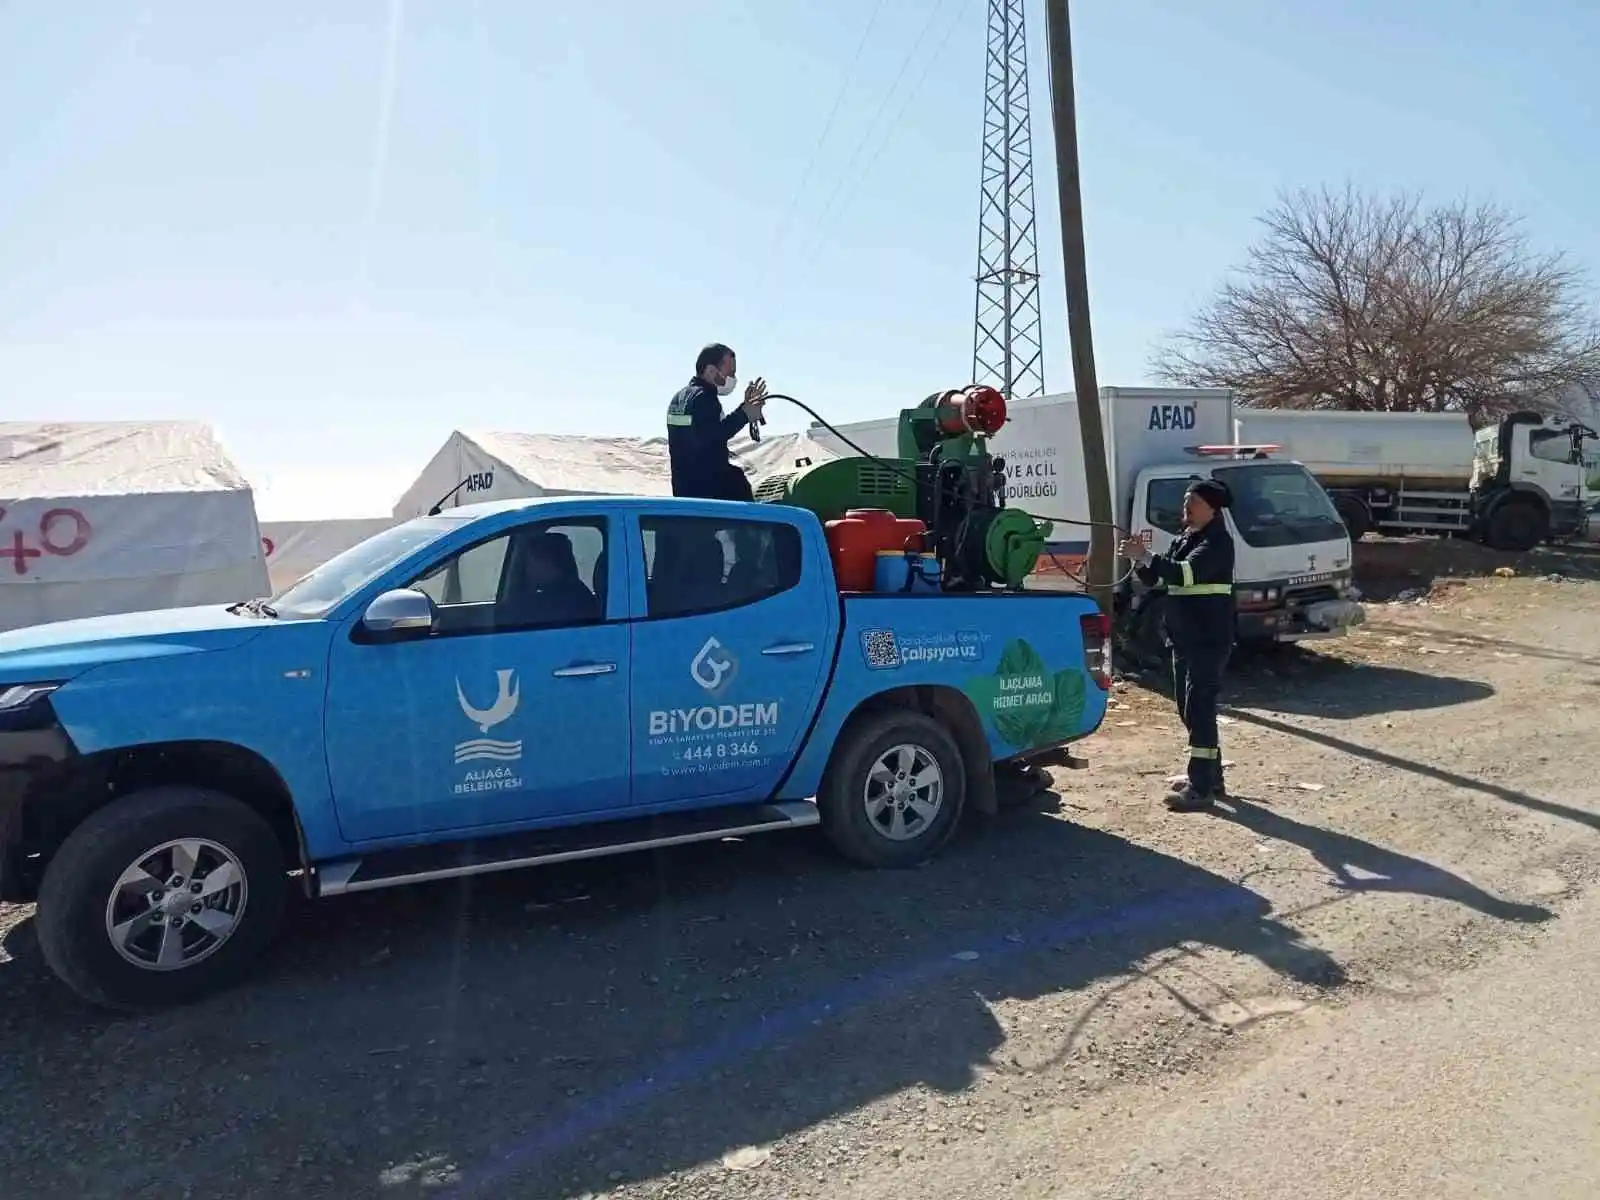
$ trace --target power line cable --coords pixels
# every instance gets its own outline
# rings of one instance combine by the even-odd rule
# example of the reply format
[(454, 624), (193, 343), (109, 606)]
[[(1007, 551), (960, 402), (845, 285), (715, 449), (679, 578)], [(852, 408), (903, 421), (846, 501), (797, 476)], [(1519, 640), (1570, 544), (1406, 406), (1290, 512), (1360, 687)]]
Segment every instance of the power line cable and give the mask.
[(822, 150), (833, 127), (852, 82), (871, 34), (884, 7), (885, 0), (878, 0), (862, 33), (823, 127), (800, 179), (785, 208), (752, 290), (759, 293), (769, 274), (777, 252), (790, 225), (805, 189), (820, 159)]
[[(949, 44), (956, 30), (961, 26), (963, 13), (958, 10), (936, 49), (927, 59), (922, 72), (911, 91), (907, 93), (893, 119), (884, 129), (882, 138), (876, 145), (863, 170), (851, 181), (854, 185), (846, 195), (844, 202), (834, 213), (835, 220), (845, 212), (860, 194), (863, 184), (902, 125), (911, 106), (917, 98)], [(812, 246), (804, 260), (810, 260), (820, 246), (820, 241)]]
[(950, 0), (940, 0), (930, 11), (910, 49), (900, 64), (889, 89), (884, 94), (868, 125), (865, 133), (859, 141), (818, 215), (806, 239), (807, 246), (815, 245), (835, 200), (851, 177), (862, 158), (863, 153), (875, 135), (880, 121), (899, 89), (901, 83), (917, 58), (917, 54), (940, 13), (944, 11)]

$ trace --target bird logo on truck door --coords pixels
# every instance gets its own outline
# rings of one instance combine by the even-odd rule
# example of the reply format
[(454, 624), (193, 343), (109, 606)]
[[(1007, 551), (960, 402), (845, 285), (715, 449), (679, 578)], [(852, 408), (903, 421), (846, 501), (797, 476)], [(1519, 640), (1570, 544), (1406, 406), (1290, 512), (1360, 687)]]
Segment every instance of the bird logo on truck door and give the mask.
[[(520, 704), (520, 686), (514, 669), (497, 670), (497, 694), (489, 708), (477, 709), (468, 699), (458, 678), (456, 684), (458, 702), (465, 717), (485, 735), (514, 716)], [(500, 740), (484, 736), (462, 741), (455, 746), (455, 760), (457, 764), (477, 760), (509, 762), (520, 759), (522, 752), (522, 740)]]

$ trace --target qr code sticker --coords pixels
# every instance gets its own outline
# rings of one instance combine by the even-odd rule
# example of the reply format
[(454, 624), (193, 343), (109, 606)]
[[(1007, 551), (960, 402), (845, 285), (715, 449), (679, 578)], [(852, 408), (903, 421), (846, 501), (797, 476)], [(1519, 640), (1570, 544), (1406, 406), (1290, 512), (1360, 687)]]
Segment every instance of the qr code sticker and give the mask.
[(868, 668), (876, 670), (897, 668), (901, 663), (899, 652), (894, 633), (887, 630), (865, 631), (862, 635), (863, 655)]

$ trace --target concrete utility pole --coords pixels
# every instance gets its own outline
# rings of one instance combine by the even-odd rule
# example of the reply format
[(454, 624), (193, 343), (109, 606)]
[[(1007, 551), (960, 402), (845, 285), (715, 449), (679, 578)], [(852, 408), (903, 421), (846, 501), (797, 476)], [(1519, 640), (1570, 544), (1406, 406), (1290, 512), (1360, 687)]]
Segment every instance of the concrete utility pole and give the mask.
[(1084, 475), (1091, 527), (1087, 579), (1090, 593), (1106, 616), (1111, 616), (1116, 538), (1103, 424), (1092, 345), (1076, 121), (1068, 0), (1046, 0), (1048, 60), (1064, 265), (1064, 278), (1073, 376), (1084, 458)]

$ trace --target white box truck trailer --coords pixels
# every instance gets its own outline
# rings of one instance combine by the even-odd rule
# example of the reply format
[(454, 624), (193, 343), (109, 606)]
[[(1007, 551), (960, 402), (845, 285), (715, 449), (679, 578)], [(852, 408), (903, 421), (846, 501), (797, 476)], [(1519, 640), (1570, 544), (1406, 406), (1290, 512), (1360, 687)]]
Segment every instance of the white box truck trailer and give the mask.
[(1264, 409), (1238, 409), (1235, 440), (1278, 444), (1285, 456), (1303, 464), (1327, 490), (1354, 540), (1372, 531), (1469, 536), (1502, 550), (1524, 551), (1542, 542), (1582, 536), (1587, 526), (1585, 440), (1597, 437), (1588, 427), (1532, 412), (1516, 413), (1475, 433), (1465, 414)]
[[(1271, 451), (1234, 445), (1234, 397), (1228, 390), (1106, 388), (1101, 391), (1114, 519), (1133, 536), (1147, 538), (1157, 553), (1167, 548), (1181, 530), (1182, 497), (1191, 479), (1208, 475), (1226, 482), (1235, 500), (1227, 515), (1236, 546), (1237, 637), (1240, 642), (1282, 642), (1337, 636), (1362, 619), (1361, 605), (1352, 600), (1350, 539), (1327, 493), (1301, 465), (1273, 457)], [(1069, 571), (1080, 567), (1087, 553), (1089, 534), (1088, 510), (1076, 400), (1069, 392), (1011, 403), (1005, 427), (991, 440), (991, 451), (1005, 462), (1007, 501), (1056, 523), (1040, 573), (1048, 572), (1052, 560)], [(1118, 587), (1117, 624), (1125, 645), (1147, 660), (1158, 652), (1161, 598), (1129, 577)], [(839, 431), (864, 452), (884, 457), (897, 456), (898, 420), (885, 419), (838, 426)], [(824, 428), (812, 427), (811, 435), (834, 453), (849, 455), (856, 451)]]

